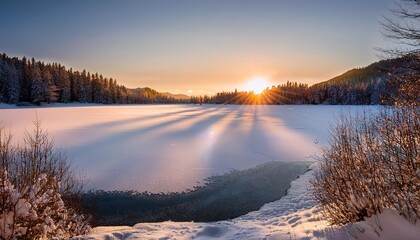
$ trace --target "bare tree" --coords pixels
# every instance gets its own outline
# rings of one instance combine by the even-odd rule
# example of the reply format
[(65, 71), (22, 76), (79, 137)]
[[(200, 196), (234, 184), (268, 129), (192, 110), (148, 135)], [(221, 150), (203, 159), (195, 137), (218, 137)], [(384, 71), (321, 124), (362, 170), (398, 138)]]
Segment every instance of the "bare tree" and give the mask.
[(395, 73), (395, 69), (388, 69), (389, 74), (393, 76), (391, 82), (398, 90), (399, 96), (396, 100), (397, 105), (420, 105), (420, 18), (420, 0), (401, 0), (395, 3), (396, 7), (391, 12), (393, 17), (388, 17), (384, 16), (381, 24), (383, 28), (383, 35), (401, 46), (400, 48), (386, 49), (377, 49), (381, 52), (384, 53), (389, 57), (399, 57), (404, 64), (404, 73)]
[[(13, 151), (14, 155), (12, 161), (13, 172), (17, 173), (10, 176), (19, 189), (23, 189), (26, 185), (31, 184), (39, 178), (40, 174), (46, 174), (49, 176), (55, 177), (61, 184), (60, 193), (65, 197), (75, 194), (79, 194), (81, 190), (82, 184), (72, 171), (68, 160), (64, 152), (54, 146), (54, 142), (50, 140), (47, 132), (42, 128), (40, 119), (33, 120), (34, 127), (32, 131), (26, 131), (22, 142), (15, 146)], [(10, 169), (5, 169), (11, 173)]]
[(399, 95), (396, 99), (395, 106), (384, 108), (378, 113), (366, 112), (360, 115), (342, 115), (332, 129), (330, 136), (330, 146), (324, 149), (323, 161), (321, 163), (321, 169), (316, 175), (313, 185), (315, 189), (314, 195), (323, 207), (323, 212), (331, 223), (340, 225), (363, 220), (367, 217), (380, 213), (386, 208), (394, 208), (409, 221), (414, 223), (420, 219), (420, 111), (419, 105), (420, 99), (420, 0), (402, 0), (392, 12), (395, 18), (384, 17), (382, 24), (384, 29), (384, 35), (405, 47), (400, 49), (380, 49), (392, 57), (398, 57), (399, 62), (398, 66), (392, 66), (387, 69), (393, 83), (398, 90)]
[(380, 213), (386, 208), (394, 208), (409, 221), (416, 222), (420, 217), (420, 180), (419, 176), (420, 168), (420, 128), (419, 107), (392, 107), (384, 109), (378, 114), (367, 112), (360, 115), (352, 116), (342, 115), (333, 129), (330, 136), (330, 147), (325, 149), (321, 169), (317, 174), (313, 184), (315, 189), (314, 197), (321, 203), (326, 217), (333, 224), (343, 225), (352, 222), (360, 221), (367, 217)]
[(396, 3), (396, 7), (391, 11), (393, 17), (384, 16), (381, 24), (383, 28), (382, 34), (389, 39), (394, 41), (404, 48), (386, 49), (381, 49), (379, 50), (392, 56), (408, 56), (406, 55), (418, 56), (420, 53), (420, 0), (402, 0)]

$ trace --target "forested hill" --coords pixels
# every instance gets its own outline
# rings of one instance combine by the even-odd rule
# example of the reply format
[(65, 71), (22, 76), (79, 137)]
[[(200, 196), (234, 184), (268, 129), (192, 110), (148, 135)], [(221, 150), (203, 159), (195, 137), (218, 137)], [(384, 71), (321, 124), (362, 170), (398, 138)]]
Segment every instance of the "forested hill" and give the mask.
[(400, 93), (399, 91), (407, 78), (414, 76), (419, 76), (420, 70), (420, 61), (416, 58), (398, 58), (394, 59), (384, 60), (371, 64), (366, 67), (349, 70), (343, 74), (333, 78), (327, 81), (316, 84), (310, 87), (312, 99), (312, 103), (348, 104), (391, 104)]
[(20, 103), (24, 102), (35, 103), (69, 102), (98, 103), (110, 104), (115, 103), (174, 103), (187, 102), (187, 100), (173, 97), (167, 94), (161, 94), (151, 88), (129, 89), (122, 85), (118, 84), (115, 79), (105, 77), (97, 73), (90, 73), (85, 70), (81, 71), (76, 71), (72, 69), (66, 69), (66, 67), (57, 63), (46, 63), (37, 61), (33, 58), (29, 60), (25, 58), (21, 59), (8, 57), (6, 54), (0, 54), (0, 102), (13, 103)]

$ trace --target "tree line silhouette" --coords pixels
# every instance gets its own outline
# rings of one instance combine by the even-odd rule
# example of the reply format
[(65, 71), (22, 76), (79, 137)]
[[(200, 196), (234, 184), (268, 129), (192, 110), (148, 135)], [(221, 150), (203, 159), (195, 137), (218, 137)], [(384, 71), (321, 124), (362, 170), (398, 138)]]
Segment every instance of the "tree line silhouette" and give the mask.
[(59, 102), (66, 103), (70, 102), (116, 104), (178, 103), (209, 104), (339, 104), (357, 105), (362, 104), (393, 104), (400, 93), (402, 79), (407, 79), (406, 76), (419, 76), (420, 70), (418, 59), (408, 58), (400, 58), (379, 61), (363, 68), (354, 69), (327, 81), (311, 85), (290, 81), (264, 90), (263, 94), (256, 94), (244, 91), (220, 92), (212, 96), (193, 96), (189, 98), (181, 99), (166, 95), (149, 88), (142, 88), (130, 89), (117, 83), (115, 79), (102, 76), (101, 74), (84, 71), (75, 71), (57, 63), (45, 63), (32, 59), (9, 57), (5, 54), (0, 54), (0, 102), (19, 104), (29, 103), (34, 104)]
[(24, 57), (21, 60), (15, 57), (11, 58), (4, 54), (0, 54), (0, 102), (11, 103), (19, 103), (23, 102), (38, 103), (46, 102), (47, 103), (59, 102), (66, 103), (71, 102), (111, 104), (115, 103), (130, 104), (153, 103), (177, 103), (182, 101), (169, 96), (165, 96), (150, 88), (144, 88), (130, 89), (117, 83), (116, 79), (104, 77), (100, 74), (87, 72), (86, 70), (80, 71), (74, 71), (72, 68), (68, 69), (63, 65), (56, 63), (47, 63), (36, 61), (33, 57), (30, 61)]

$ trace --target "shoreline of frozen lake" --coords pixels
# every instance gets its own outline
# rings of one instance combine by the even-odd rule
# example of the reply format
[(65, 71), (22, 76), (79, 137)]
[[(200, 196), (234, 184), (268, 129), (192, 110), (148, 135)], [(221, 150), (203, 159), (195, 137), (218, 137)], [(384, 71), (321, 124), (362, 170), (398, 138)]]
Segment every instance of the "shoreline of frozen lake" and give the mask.
[(95, 225), (103, 226), (122, 225), (132, 225), (142, 222), (161, 222), (169, 220), (179, 222), (187, 221), (202, 222), (211, 222), (235, 218), (258, 209), (266, 203), (278, 200), (284, 196), (289, 188), (292, 181), (308, 170), (309, 165), (314, 162), (298, 161), (300, 162), (271, 162), (262, 164), (252, 168), (241, 171), (232, 171), (226, 174), (209, 177), (203, 186), (195, 187), (188, 191), (177, 193), (157, 194), (115, 191), (111, 192), (89, 192), (82, 194), (82, 206), (86, 213), (95, 216)]
[(32, 121), (37, 117), (42, 120), (43, 125), (58, 146), (65, 150), (72, 161), (72, 166), (86, 176), (88, 188), (108, 190), (128, 190), (156, 192), (167, 192), (182, 191), (192, 187), (207, 177), (228, 172), (233, 169), (242, 170), (250, 168), (262, 163), (274, 161), (306, 161), (321, 153), (321, 146), (326, 146), (329, 126), (341, 111), (368, 109), (373, 106), (291, 105), (114, 105), (76, 105), (71, 107), (21, 107), (8, 108), (0, 105), (0, 121), (12, 130), (16, 140), (20, 139), (24, 132), (24, 128), (31, 129)]

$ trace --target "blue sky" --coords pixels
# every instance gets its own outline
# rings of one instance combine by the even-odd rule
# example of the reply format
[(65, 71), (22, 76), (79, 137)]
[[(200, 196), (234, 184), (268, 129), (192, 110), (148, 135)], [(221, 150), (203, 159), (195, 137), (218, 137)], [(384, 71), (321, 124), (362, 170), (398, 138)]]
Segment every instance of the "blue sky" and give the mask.
[(280, 0), (276, 1), (264, 0), (169, 0), (109, 1), (105, 0), (37, 1), (1, 0), (0, 5), (0, 51), (12, 56), (24, 56), (46, 61), (57, 61), (75, 69), (101, 73), (106, 76), (115, 78), (121, 83), (129, 87), (151, 87), (161, 91), (198, 94), (240, 88), (246, 81), (254, 76), (264, 76), (274, 85), (288, 80), (313, 83), (325, 80), (352, 68), (365, 66), (379, 59), (374, 47), (386, 47), (391, 45), (381, 34), (379, 21), (382, 15), (389, 15), (388, 9), (393, 7), (393, 0), (348, 1), (340, 0)]

